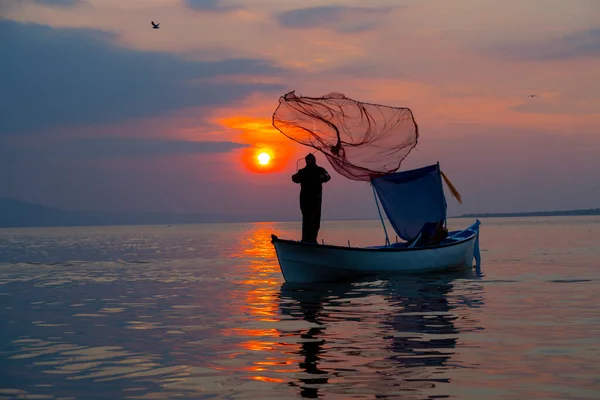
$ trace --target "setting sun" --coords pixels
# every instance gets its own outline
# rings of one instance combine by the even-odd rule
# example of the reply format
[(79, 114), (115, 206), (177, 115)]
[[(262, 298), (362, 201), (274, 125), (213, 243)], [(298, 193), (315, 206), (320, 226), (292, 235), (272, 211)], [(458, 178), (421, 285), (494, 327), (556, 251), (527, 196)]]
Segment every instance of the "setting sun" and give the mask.
[(218, 119), (215, 122), (225, 127), (240, 131), (239, 141), (248, 145), (241, 153), (241, 159), (243, 167), (250, 172), (264, 174), (268, 174), (281, 172), (288, 166), (294, 152), (293, 144), (291, 140), (280, 133), (273, 127), (271, 119), (239, 116), (231, 116)]
[(259, 154), (257, 158), (260, 165), (267, 165), (269, 162), (271, 158), (271, 157), (268, 153), (264, 152), (263, 152)]

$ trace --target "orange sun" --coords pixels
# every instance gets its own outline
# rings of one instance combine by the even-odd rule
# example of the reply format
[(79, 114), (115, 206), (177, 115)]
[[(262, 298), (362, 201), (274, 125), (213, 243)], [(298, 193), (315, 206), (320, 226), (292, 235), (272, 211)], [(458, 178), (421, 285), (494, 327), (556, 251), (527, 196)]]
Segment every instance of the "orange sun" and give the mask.
[(262, 153), (258, 154), (257, 159), (259, 164), (265, 166), (269, 164), (271, 157), (268, 153), (264, 152), (260, 152)]
[(241, 131), (240, 141), (249, 145), (241, 153), (242, 166), (249, 172), (264, 174), (277, 173), (285, 170), (294, 153), (290, 140), (282, 135), (273, 127), (271, 119), (246, 117), (240, 116), (231, 116), (218, 120), (218, 123), (226, 127)]

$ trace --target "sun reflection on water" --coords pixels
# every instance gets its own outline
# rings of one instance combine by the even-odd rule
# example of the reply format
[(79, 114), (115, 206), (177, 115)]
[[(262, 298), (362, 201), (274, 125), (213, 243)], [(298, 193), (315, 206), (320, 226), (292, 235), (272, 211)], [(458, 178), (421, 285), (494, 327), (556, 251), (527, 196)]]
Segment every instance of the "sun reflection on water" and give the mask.
[[(272, 225), (267, 223), (257, 223), (251, 235), (247, 240), (247, 246), (243, 250), (244, 258), (248, 260), (248, 278), (240, 283), (247, 286), (246, 293), (245, 309), (251, 315), (257, 317), (259, 321), (268, 322), (276, 322), (279, 320), (275, 318), (277, 311), (277, 289), (281, 282), (278, 276), (279, 270), (278, 264), (274, 260), (275, 256), (275, 252), (270, 240), (270, 236), (273, 231)], [(268, 336), (266, 330), (263, 335)]]
[(225, 329), (222, 334), (243, 339), (236, 345), (242, 351), (231, 355), (235, 358), (248, 355), (246, 353), (251, 352), (252, 364), (244, 369), (250, 373), (249, 379), (264, 382), (284, 382), (278, 375), (284, 373), (288, 374), (298, 371), (297, 360), (293, 357), (292, 344), (282, 339), (281, 331), (276, 327), (281, 320), (279, 316), (279, 290), (281, 283), (280, 270), (275, 258), (275, 252), (271, 242), (271, 234), (275, 227), (269, 223), (256, 223), (243, 243), (238, 256), (245, 261), (243, 274), (245, 278), (238, 282), (242, 286), (240, 290), (244, 295), (241, 313), (249, 315), (251, 319), (244, 324), (252, 327), (238, 327)]

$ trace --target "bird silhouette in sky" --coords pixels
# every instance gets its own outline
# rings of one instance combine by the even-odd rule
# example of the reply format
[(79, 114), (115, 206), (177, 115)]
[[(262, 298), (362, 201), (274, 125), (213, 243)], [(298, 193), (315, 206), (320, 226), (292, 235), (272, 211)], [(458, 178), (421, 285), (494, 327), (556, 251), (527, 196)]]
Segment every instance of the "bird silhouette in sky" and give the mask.
[(151, 21), (152, 27), (154, 29), (159, 29), (159, 27), (160, 23), (157, 24), (153, 21)]
[(534, 97), (538, 97), (538, 96), (534, 94), (530, 94), (529, 96), (528, 94), (528, 97), (533, 98)]

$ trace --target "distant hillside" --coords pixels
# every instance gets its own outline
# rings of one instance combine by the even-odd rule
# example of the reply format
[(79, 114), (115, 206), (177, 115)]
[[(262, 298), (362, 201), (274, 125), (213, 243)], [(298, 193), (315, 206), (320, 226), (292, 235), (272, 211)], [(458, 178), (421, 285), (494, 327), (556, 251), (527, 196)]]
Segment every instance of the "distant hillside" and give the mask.
[(532, 212), (510, 213), (481, 213), (461, 214), (463, 215), (452, 217), (455, 218), (469, 218), (502, 217), (527, 217), (550, 216), (583, 216), (600, 215), (600, 207), (595, 209), (572, 210), (558, 211), (544, 211)]
[(264, 221), (264, 216), (219, 215), (215, 214), (197, 214), (142, 212), (79, 211), (67, 210), (40, 205), (9, 198), (0, 198), (0, 228), (17, 227), (81, 226), (124, 225), (148, 225), (171, 224), (203, 223), (218, 222), (241, 222)]

